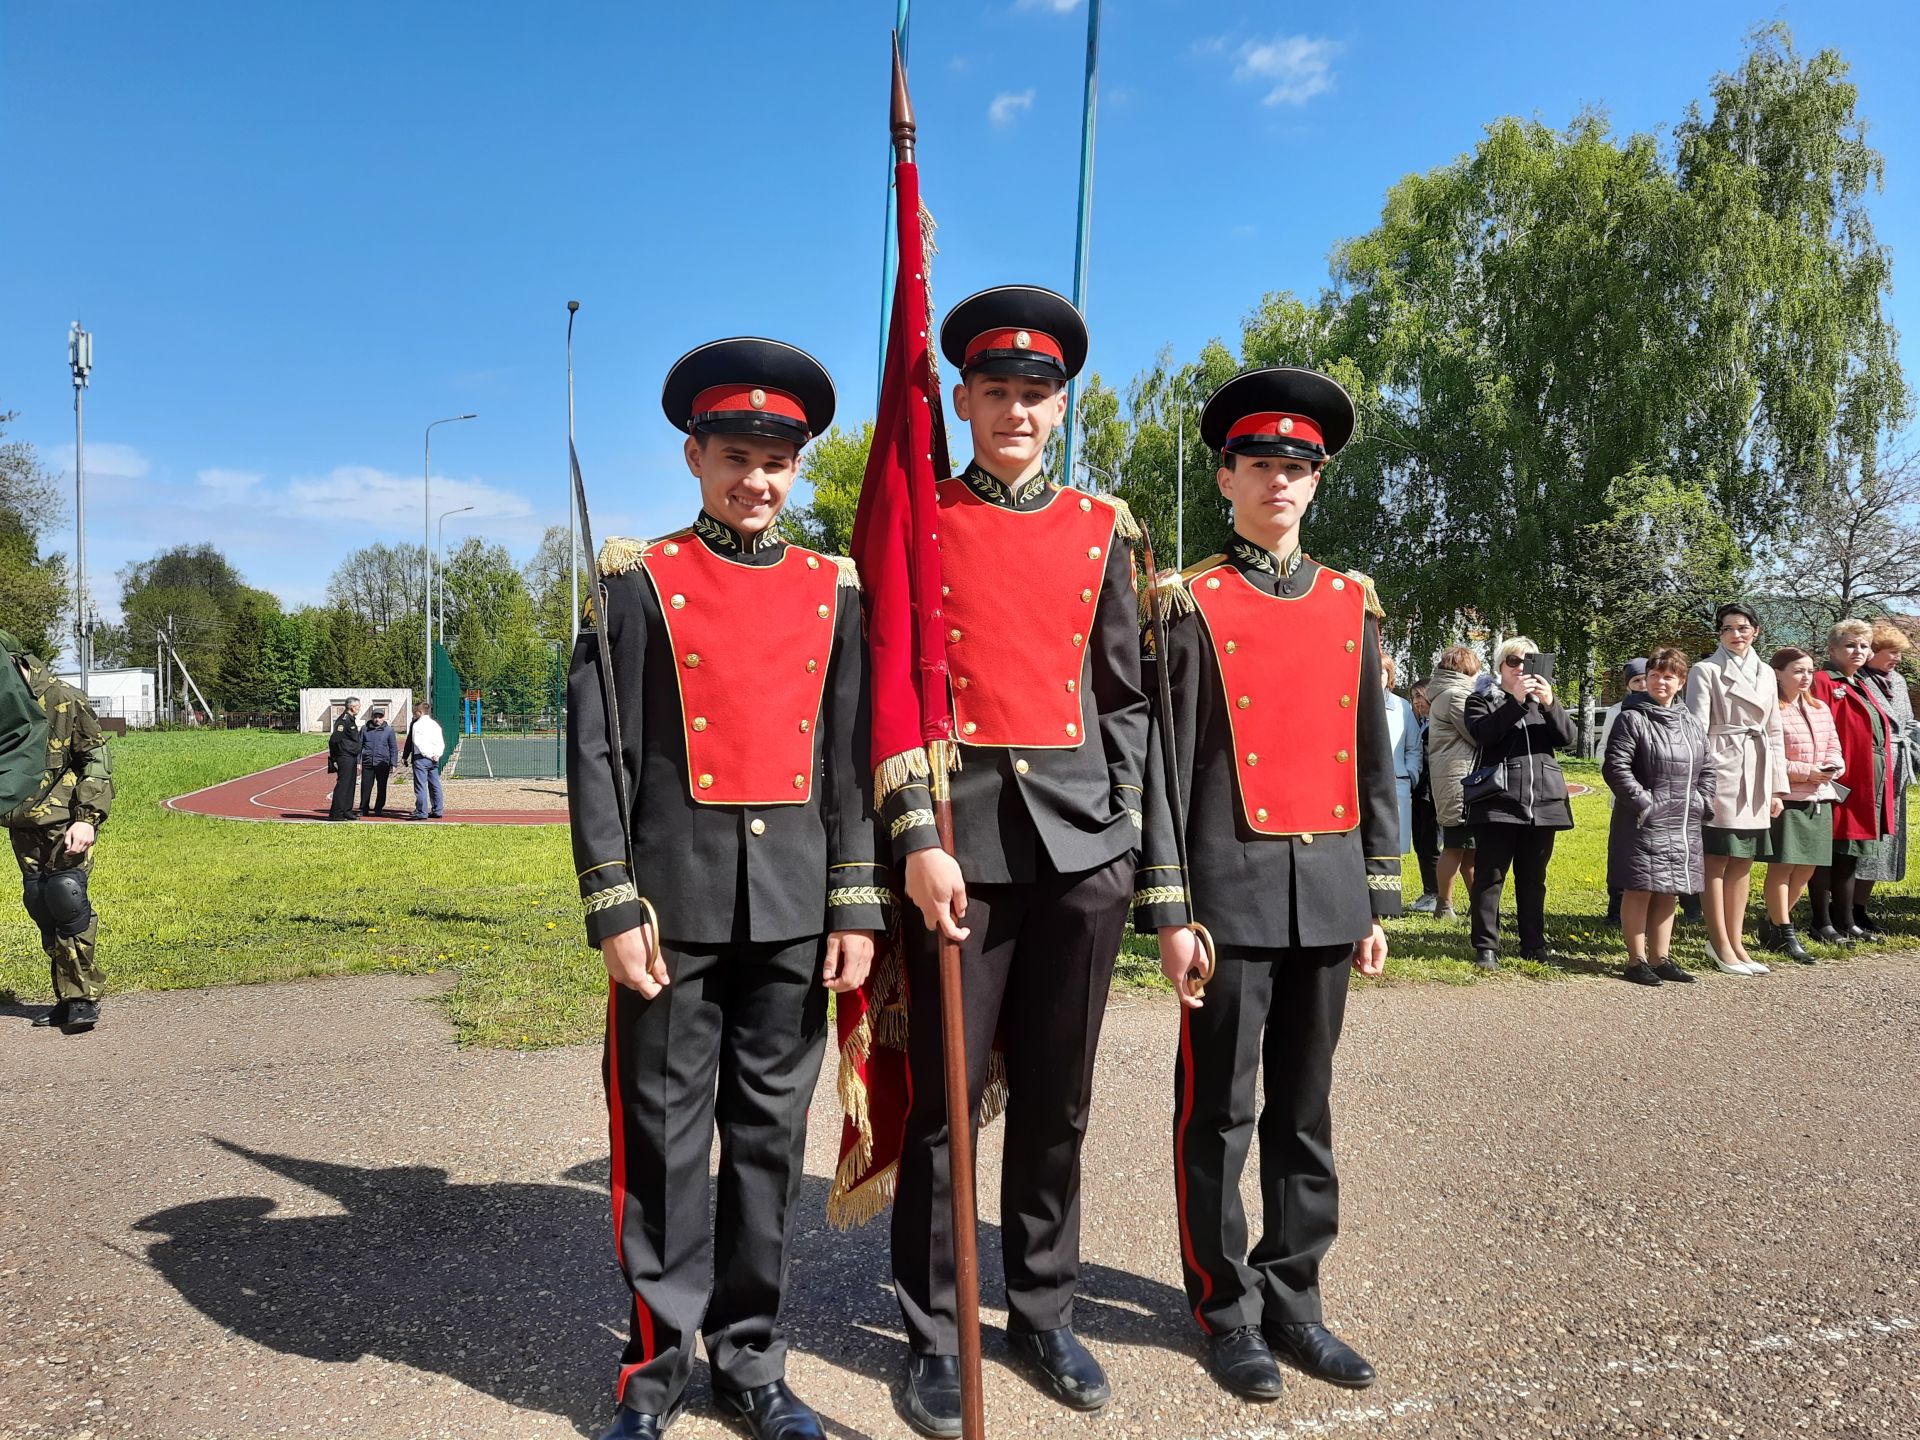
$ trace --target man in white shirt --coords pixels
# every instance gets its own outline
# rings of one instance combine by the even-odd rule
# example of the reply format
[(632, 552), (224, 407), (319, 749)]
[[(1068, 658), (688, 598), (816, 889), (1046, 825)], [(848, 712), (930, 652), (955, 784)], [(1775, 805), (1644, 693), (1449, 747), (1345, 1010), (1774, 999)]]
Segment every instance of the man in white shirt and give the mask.
[(445, 750), (445, 739), (440, 725), (432, 717), (428, 703), (423, 699), (416, 706), (408, 735), (406, 749), (410, 757), (415, 799), (411, 820), (442, 819), (444, 806), (440, 762)]

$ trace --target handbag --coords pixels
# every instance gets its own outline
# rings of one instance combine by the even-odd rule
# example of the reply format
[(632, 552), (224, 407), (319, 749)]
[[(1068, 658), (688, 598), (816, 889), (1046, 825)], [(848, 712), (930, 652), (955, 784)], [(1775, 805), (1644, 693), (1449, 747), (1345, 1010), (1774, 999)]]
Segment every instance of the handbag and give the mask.
[[(1483, 761), (1464, 778), (1462, 786), (1463, 802), (1469, 807), (1507, 794), (1504, 759), (1491, 762)], [(1477, 759), (1482, 758), (1477, 751)]]

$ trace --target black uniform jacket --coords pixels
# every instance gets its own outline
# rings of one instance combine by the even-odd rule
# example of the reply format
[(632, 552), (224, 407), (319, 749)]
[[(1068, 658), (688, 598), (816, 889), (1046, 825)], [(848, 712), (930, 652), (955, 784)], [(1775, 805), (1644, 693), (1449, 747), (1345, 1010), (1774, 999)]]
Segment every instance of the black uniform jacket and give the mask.
[[(1153, 739), (1148, 747), (1147, 824), (1135, 895), (1135, 923), (1141, 933), (1198, 920), (1220, 944), (1273, 948), (1347, 944), (1365, 937), (1375, 919), (1401, 913), (1400, 840), (1394, 767), (1387, 728), (1376, 623), (1369, 612), (1357, 637), (1361, 664), (1353, 709), (1359, 825), (1347, 831), (1295, 837), (1257, 835), (1248, 827), (1239, 795), (1234, 745), (1219, 666), (1201, 614), (1186, 610), (1171, 617), (1165, 631), (1173, 714), (1159, 714), (1156, 683)], [(1307, 595), (1322, 567), (1295, 551), (1288, 570), (1269, 552), (1235, 534), (1225, 559), (1261, 592), (1288, 598)], [(1189, 875), (1181, 878), (1159, 729), (1170, 722), (1174, 740), (1177, 785), (1185, 803)], [(1263, 764), (1329, 764), (1331, 756), (1262, 756)]]
[[(840, 591), (818, 725), (813, 730), (814, 785), (805, 805), (704, 805), (692, 799), (678, 681), (659, 596), (639, 560), (647, 547), (615, 539), (602, 551), (606, 618), (622, 735), (621, 757), (631, 809), (635, 875), (627, 871), (612, 779), (597, 637), (584, 627), (572, 658), (568, 690), (568, 781), (574, 855), (591, 944), (642, 923), (641, 895), (656, 908), (663, 939), (698, 944), (792, 940), (828, 931), (881, 929), (889, 897), (870, 794), (867, 661), (858, 605), (851, 590)], [(752, 542), (703, 512), (693, 527), (651, 543), (701, 544), (730, 563), (775, 565), (787, 546), (775, 535)], [(821, 559), (841, 566), (843, 584), (853, 584), (850, 562)]]
[[(950, 775), (956, 854), (964, 878), (975, 883), (1025, 883), (1050, 873), (1073, 874), (1097, 868), (1138, 849), (1149, 707), (1140, 682), (1138, 606), (1131, 546), (1139, 531), (1129, 512), (1110, 497), (1090, 495), (1092, 502), (1113, 505), (1119, 512), (1078, 682), (1083, 743), (1074, 748), (1015, 748), (958, 743), (961, 767)], [(887, 795), (883, 808), (895, 859), (938, 845), (927, 785), (916, 780)], [(1081, 499), (1082, 491), (1029, 481), (1017, 495), (974, 465), (955, 478), (990, 503), (1018, 511)], [(1008, 555), (1007, 565), (1066, 563), (1070, 556)], [(1009, 627), (1045, 622), (1010, 611), (1003, 618)]]
[(335, 721), (329, 740), (329, 759), (337, 765), (342, 761), (359, 759), (364, 747), (364, 735), (355, 717), (350, 713), (344, 713)]

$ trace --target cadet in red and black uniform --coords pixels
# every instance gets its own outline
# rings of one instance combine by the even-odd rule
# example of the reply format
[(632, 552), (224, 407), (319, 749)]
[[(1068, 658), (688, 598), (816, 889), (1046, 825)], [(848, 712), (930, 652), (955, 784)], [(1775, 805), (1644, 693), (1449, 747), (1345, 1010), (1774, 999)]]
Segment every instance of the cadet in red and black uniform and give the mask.
[[(1148, 821), (1136, 897), (1136, 927), (1160, 937), (1164, 969), (1182, 996), (1174, 1136), (1179, 1226), (1187, 1294), (1218, 1378), (1242, 1397), (1269, 1401), (1281, 1393), (1275, 1351), (1317, 1377), (1357, 1389), (1373, 1382), (1373, 1368), (1323, 1326), (1318, 1267), (1337, 1233), (1338, 1190), (1331, 1146), (1331, 1061), (1344, 1018), (1348, 968), (1377, 975), (1388, 948), (1378, 919), (1400, 913), (1398, 808), (1369, 585), (1306, 557), (1298, 533), (1326, 460), (1342, 448), (1355, 427), (1352, 400), (1331, 378), (1299, 369), (1265, 369), (1241, 374), (1214, 393), (1202, 414), (1202, 437), (1223, 455), (1217, 483), (1232, 507), (1234, 532), (1227, 554), (1203, 562), (1160, 590), (1174, 616), (1165, 633), (1172, 714), (1157, 714), (1149, 752)], [(1263, 1232), (1250, 1253), (1240, 1183), (1255, 1125), (1255, 1078), (1264, 1059), (1265, 1103), (1259, 1121)], [(1188, 871), (1182, 875), (1158, 728), (1170, 724), (1177, 759), (1172, 780), (1183, 802)], [(1199, 1001), (1187, 981), (1201, 963), (1189, 921), (1205, 925), (1218, 946), (1218, 967)]]
[[(852, 563), (784, 542), (775, 530), (804, 443), (829, 425), (835, 397), (829, 376), (810, 355), (777, 341), (733, 338), (694, 349), (671, 369), (662, 400), (669, 420), (689, 434), (684, 456), (700, 487), (701, 510), (692, 525), (654, 542), (608, 541), (601, 562), (635, 869), (625, 863), (596, 635), (583, 631), (569, 678), (569, 785), (573, 841), (589, 941), (601, 949), (611, 981), (604, 1068), (611, 1123), (615, 1248), (633, 1295), (631, 1334), (617, 1374), (618, 1417), (607, 1436), (657, 1436), (679, 1408), (699, 1333), (704, 1334), (716, 1398), (762, 1437), (819, 1437), (819, 1421), (783, 1381), (786, 1343), (776, 1319), (786, 1272), (790, 1215), (800, 1187), (807, 1114), (825, 1044), (829, 990), (851, 990), (865, 978), (887, 895), (869, 789), (867, 667)], [(720, 1142), (717, 1204), (710, 1220), (709, 1154), (717, 1120)]]
[(962, 938), (970, 1099), (978, 1115), (996, 1034), (1003, 1048), (1008, 1089), (1000, 1208), (1011, 1342), (1069, 1407), (1097, 1410), (1110, 1396), (1107, 1378), (1071, 1331), (1079, 1267), (1080, 1165), (1099, 1032), (1133, 883), (1148, 712), (1139, 681), (1138, 612), (1130, 543), (1139, 532), (1123, 503), (1051, 484), (1043, 471), (1046, 440), (1065, 415), (1066, 385), (1086, 356), (1086, 328), (1070, 301), (1039, 287), (1007, 286), (976, 294), (953, 309), (940, 333), (943, 353), (961, 374), (952, 401), (973, 436), (973, 463), (938, 486), (946, 650), (961, 762), (951, 781), (957, 861), (938, 847), (927, 785), (916, 780), (891, 791), (883, 807), (908, 890), (926, 925), (907, 925), (912, 1095), (891, 1229), (894, 1281), (912, 1352), (906, 1395), (908, 1415), (927, 1434), (960, 1434), (949, 1161), (937, 964), (937, 931)]

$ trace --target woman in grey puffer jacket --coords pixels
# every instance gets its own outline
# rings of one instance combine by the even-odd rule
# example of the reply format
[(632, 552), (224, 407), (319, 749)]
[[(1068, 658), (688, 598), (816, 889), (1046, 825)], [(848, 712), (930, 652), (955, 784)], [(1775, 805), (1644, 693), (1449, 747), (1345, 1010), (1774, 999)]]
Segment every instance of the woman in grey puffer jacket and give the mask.
[(1610, 732), (1603, 764), (1603, 776), (1616, 797), (1609, 833), (1608, 887), (1622, 892), (1622, 927), (1629, 956), (1623, 979), (1654, 987), (1665, 981), (1692, 983), (1694, 976), (1672, 962), (1669, 952), (1677, 895), (1699, 891), (1704, 881), (1703, 817), (1709, 815), (1716, 790), (1716, 772), (1707, 762), (1707, 732), (1686, 707), (1673, 703), (1690, 668), (1683, 650), (1664, 646), (1647, 659), (1646, 692), (1628, 694)]

